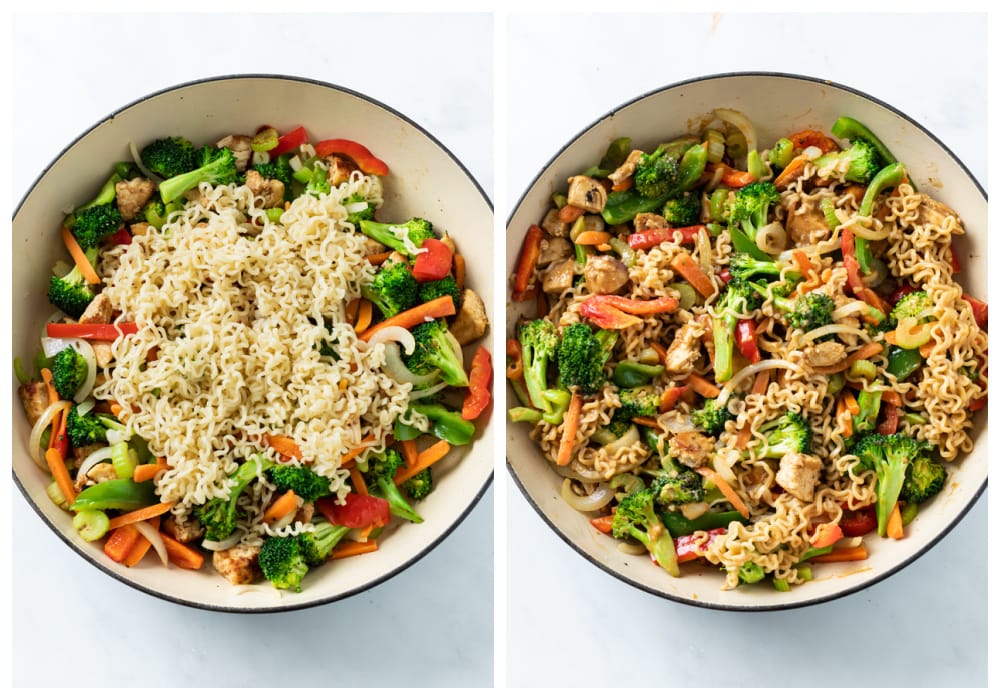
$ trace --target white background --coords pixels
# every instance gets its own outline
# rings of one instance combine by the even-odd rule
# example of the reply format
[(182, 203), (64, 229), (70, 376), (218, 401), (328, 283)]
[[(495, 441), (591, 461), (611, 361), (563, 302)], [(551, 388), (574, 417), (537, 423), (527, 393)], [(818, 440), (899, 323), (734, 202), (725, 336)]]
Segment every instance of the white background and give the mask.
[[(726, 686), (730, 687), (985, 686), (987, 679), (987, 505), (985, 496), (949, 535), (920, 560), (875, 586), (835, 602), (786, 612), (736, 613), (703, 610), (657, 598), (605, 574), (563, 543), (528, 504), (507, 475), (507, 663), (509, 686)], [(601, 116), (641, 94), (681, 80), (719, 72), (761, 70), (802, 74), (846, 84), (888, 102), (936, 134), (967, 166), (986, 189), (986, 16), (910, 15), (602, 15), (595, 16), (510, 15), (507, 19), (507, 195), (504, 209), (508, 212), (556, 150)]]
[[(448, 538), (423, 559), (385, 583), (346, 600), (302, 611), (263, 615), (239, 615), (201, 611), (165, 602), (113, 580), (68, 550), (25, 503), (19, 491), (12, 492), (13, 590), (13, 685), (69, 687), (492, 686), (493, 677), (493, 491), (492, 486), (479, 504)], [(14, 202), (18, 202), (44, 168), (65, 145), (108, 114), (145, 94), (195, 79), (234, 73), (280, 73), (322, 80), (362, 92), (410, 117), (443, 143), (465, 165), (492, 199), (492, 24), (489, 15), (433, 16), (324, 15), (161, 16), (154, 15), (18, 16), (14, 18)], [(25, 420), (18, 409), (13, 420)]]

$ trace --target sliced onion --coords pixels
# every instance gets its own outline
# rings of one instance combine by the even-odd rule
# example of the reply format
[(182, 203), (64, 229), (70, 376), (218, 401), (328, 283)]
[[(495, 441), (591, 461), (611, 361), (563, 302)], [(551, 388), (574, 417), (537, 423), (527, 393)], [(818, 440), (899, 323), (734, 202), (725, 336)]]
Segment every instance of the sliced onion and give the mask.
[(44, 335), (41, 339), (41, 346), (44, 353), (47, 358), (52, 358), (67, 347), (72, 347), (77, 350), (79, 339), (71, 338), (54, 338)]
[(716, 108), (714, 111), (715, 116), (724, 121), (729, 123), (737, 128), (743, 135), (747, 144), (747, 153), (758, 150), (758, 141), (755, 128), (750, 120), (742, 113), (736, 110), (725, 108)]
[(561, 493), (562, 497), (568, 504), (576, 510), (582, 512), (590, 512), (599, 510), (612, 501), (614, 497), (614, 491), (605, 484), (601, 484), (590, 494), (586, 496), (580, 496), (573, 492), (571, 479), (564, 479), (562, 486)]
[(709, 504), (703, 501), (698, 501), (696, 502), (680, 504), (679, 509), (684, 517), (690, 520), (694, 520), (707, 512), (709, 508)]
[(210, 551), (222, 551), (230, 548), (236, 545), (241, 539), (244, 534), (242, 530), (238, 529), (229, 537), (221, 541), (216, 541), (207, 539), (203, 539), (201, 546)]
[(864, 300), (855, 300), (837, 308), (833, 312), (831, 317), (835, 320), (839, 320), (853, 315), (857, 313), (863, 313), (867, 311), (868, 305)]
[(799, 337), (799, 345), (811, 342), (817, 338), (830, 334), (839, 334), (844, 333), (856, 335), (863, 339), (866, 343), (871, 342), (871, 337), (867, 332), (862, 329), (848, 325), (835, 323), (819, 327)]
[(385, 347), (385, 362), (384, 366), (386, 373), (390, 375), (394, 380), (400, 383), (408, 383), (415, 386), (423, 386), (433, 381), (438, 375), (437, 371), (424, 375), (417, 375), (410, 371), (402, 360), (400, 354), (399, 347), (394, 344), (387, 344)]
[(157, 184), (163, 181), (163, 178), (153, 173), (147, 168), (144, 165), (141, 159), (140, 154), (134, 142), (130, 141), (128, 144), (130, 153), (136, 166), (145, 177)]
[(78, 415), (82, 416), (86, 415), (92, 411), (96, 404), (93, 398), (89, 398), (77, 405), (76, 410)]
[(787, 239), (786, 231), (780, 222), (776, 221), (767, 224), (759, 229), (756, 234), (755, 241), (758, 247), (764, 252), (770, 255), (774, 256), (779, 254), (785, 250)]
[(446, 382), (439, 382), (439, 383), (422, 389), (411, 391), (409, 395), (409, 399), (422, 399), (440, 392), (448, 386)]
[(157, 553), (164, 566), (169, 566), (169, 562), (166, 547), (160, 533), (149, 523), (145, 521), (141, 521), (133, 523), (142, 536), (148, 540)]
[(845, 538), (837, 542), (835, 546), (837, 548), (853, 548), (857, 547), (861, 545), (863, 541), (863, 536), (854, 536), (856, 537)]
[(818, 257), (841, 249), (842, 245), (840, 235), (814, 245), (788, 249), (782, 252), (778, 255), (778, 259), (782, 261), (787, 261), (792, 259), (794, 250), (799, 250), (811, 257)]
[(73, 400), (78, 403), (89, 397), (94, 387), (96, 380), (97, 363), (94, 351), (90, 343), (81, 339), (77, 347), (77, 351), (83, 356), (87, 363), (87, 374), (84, 381), (73, 397)]
[(878, 241), (887, 239), (890, 233), (890, 227), (883, 227), (882, 230), (878, 231), (865, 227), (856, 220), (846, 226), (856, 237), (865, 239), (871, 241)]
[(803, 367), (790, 361), (778, 358), (771, 358), (760, 362), (749, 365), (738, 372), (729, 380), (725, 384), (716, 400), (716, 405), (725, 405), (733, 391), (739, 386), (741, 382), (750, 376), (759, 372), (779, 368), (787, 369), (799, 373), (803, 373)]
[(77, 479), (81, 479), (88, 473), (90, 469), (102, 462), (111, 462), (112, 448), (110, 445), (98, 449), (86, 456), (78, 468), (77, 475)]
[(640, 435), (637, 427), (633, 424), (622, 436), (611, 443), (601, 448), (609, 455), (614, 455), (624, 449), (630, 448), (640, 440)]
[(811, 161), (815, 160), (823, 155), (823, 151), (816, 146), (807, 146), (803, 151), (802, 155), (807, 159)]
[(582, 483), (590, 484), (603, 482), (605, 479), (598, 477), (593, 477), (579, 473), (568, 467), (549, 464), (558, 475), (569, 479), (573, 479)]
[(352, 202), (344, 204), (344, 206), (348, 213), (356, 213), (367, 210), (369, 206), (368, 201), (360, 201), (358, 202)]
[(710, 278), (714, 276), (713, 257), (710, 237), (706, 229), (703, 227), (696, 233), (696, 244), (698, 252), (698, 261), (701, 268)]
[(128, 431), (121, 431), (114, 429), (108, 429), (106, 432), (106, 437), (108, 441), (109, 445), (113, 446), (119, 443), (126, 441), (128, 438)]
[(262, 164), (266, 164), (270, 162), (270, 154), (266, 151), (253, 151), (251, 158), (253, 164), (256, 165)]
[(31, 456), (38, 466), (47, 472), (49, 471), (40, 442), (43, 432), (52, 422), (56, 416), (67, 407), (72, 404), (68, 401), (62, 400), (54, 403), (47, 407), (34, 425), (29, 436), (29, 448)]
[(391, 341), (399, 343), (403, 348), (407, 354), (411, 354), (415, 348), (415, 340), (412, 334), (406, 329), (396, 326), (391, 326), (380, 329), (374, 333), (368, 341), (369, 344), (384, 343)]

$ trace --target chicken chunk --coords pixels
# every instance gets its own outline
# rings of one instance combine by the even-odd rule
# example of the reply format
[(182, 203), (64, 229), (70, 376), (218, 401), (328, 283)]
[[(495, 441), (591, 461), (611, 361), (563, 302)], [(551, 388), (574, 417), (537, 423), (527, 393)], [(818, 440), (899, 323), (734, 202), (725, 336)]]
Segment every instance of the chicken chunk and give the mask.
[(204, 528), (198, 518), (193, 516), (189, 516), (182, 521), (173, 514), (169, 514), (163, 520), (161, 526), (163, 531), (180, 542), (185, 543), (189, 543), (198, 540), (204, 536), (205, 532)]
[(615, 185), (620, 184), (629, 178), (633, 176), (641, 159), (644, 154), (641, 150), (633, 150), (626, 159), (622, 165), (618, 167), (615, 171), (608, 175), (608, 179)]
[(667, 372), (680, 375), (686, 375), (692, 372), (700, 355), (700, 342), (705, 332), (704, 324), (698, 320), (693, 319), (676, 330), (673, 340), (667, 351), (665, 365)]
[(476, 340), (485, 334), (489, 326), (489, 322), (484, 304), (480, 296), (473, 289), (465, 288), (462, 293), (460, 309), (448, 328), (461, 345), (466, 345)]
[(117, 473), (112, 463), (108, 462), (102, 462), (91, 467), (88, 471), (77, 476), (75, 482), (75, 487), (79, 490), (89, 486), (104, 482), (118, 479)]
[(785, 225), (786, 233), (797, 243), (804, 242), (811, 243), (816, 232), (829, 232), (829, 227), (825, 217), (818, 206), (809, 205), (802, 213), (797, 213), (793, 210), (789, 211)]
[(564, 238), (569, 235), (570, 225), (560, 220), (559, 215), (559, 210), (555, 209), (551, 209), (547, 213), (540, 226), (551, 236), (559, 238)]
[(607, 200), (607, 193), (603, 185), (596, 179), (581, 175), (577, 175), (569, 178), (569, 188), (567, 196), (568, 203), (585, 211), (593, 213), (600, 213), (605, 207)]
[(112, 306), (108, 297), (103, 292), (96, 295), (84, 311), (79, 320), (79, 324), (106, 324), (110, 322), (112, 311)]
[(711, 455), (715, 447), (715, 439), (696, 431), (680, 432), (669, 439), (669, 456), (676, 458), (683, 465), (692, 468), (704, 465)]
[(636, 215), (634, 219), (634, 224), (636, 232), (650, 229), (665, 228), (669, 225), (664, 217), (654, 213), (648, 212), (644, 212)]
[(117, 207), (124, 221), (133, 221), (150, 200), (155, 190), (155, 185), (151, 180), (140, 177), (129, 180), (117, 182), (115, 186)]
[(102, 448), (101, 444), (90, 444), (92, 445), (76, 446), (72, 446), (72, 453), (75, 465), (79, 466), (89, 455)]
[(847, 355), (845, 346), (835, 341), (825, 341), (806, 348), (803, 352), (803, 357), (808, 364), (814, 367), (826, 367), (837, 363), (846, 358)]
[(95, 359), (97, 366), (103, 369), (107, 367), (113, 362), (114, 358), (112, 350), (113, 341), (91, 340), (91, 345), (94, 351)]
[(38, 381), (21, 385), (18, 389), (18, 393), (23, 405), (29, 423), (33, 426), (42, 415), (49, 405), (48, 392), (44, 382)]
[(790, 494), (803, 501), (812, 501), (815, 487), (819, 480), (823, 462), (816, 456), (790, 453), (783, 456), (779, 463), (779, 469), (775, 477), (775, 481)]
[(216, 143), (217, 148), (227, 147), (232, 151), (234, 156), (237, 172), (244, 172), (249, 164), (252, 154), (252, 150), (251, 146), (252, 140), (251, 136), (233, 134), (225, 137)]
[(212, 559), (213, 565), (217, 572), (235, 585), (250, 584), (262, 576), (258, 560), (261, 547), (243, 544), (239, 544), (230, 549), (214, 552)]
[(146, 222), (135, 222), (129, 225), (130, 234), (133, 238), (145, 234), (150, 225)]
[(311, 502), (305, 501), (298, 509), (293, 518), (293, 522), (298, 522), (307, 523), (311, 522), (315, 513), (315, 505)]
[(285, 186), (280, 180), (274, 179), (266, 179), (255, 170), (248, 170), (246, 174), (246, 184), (256, 197), (263, 199), (260, 203), (261, 208), (267, 209), (282, 206), (284, 202)]
[(588, 290), (595, 294), (614, 294), (630, 281), (628, 269), (620, 260), (607, 255), (594, 255), (588, 257), (583, 273)]
[(540, 253), (537, 265), (539, 267), (544, 267), (556, 261), (566, 259), (572, 256), (573, 252), (572, 242), (565, 238), (551, 238), (547, 237), (543, 239), (540, 248)]
[(929, 225), (939, 228), (945, 228), (946, 220), (951, 217), (960, 224), (952, 233), (965, 233), (961, 225), (959, 215), (949, 207), (935, 200), (922, 192), (919, 196), (921, 201), (918, 207), (918, 216), (915, 222), (918, 225)]
[(327, 175), (328, 182), (332, 187), (336, 187), (343, 183), (348, 181), (352, 172), (359, 169), (353, 162), (348, 159), (335, 155), (330, 155), (325, 159), (328, 166)]
[(551, 268), (543, 277), (542, 286), (544, 292), (554, 294), (559, 294), (572, 286), (575, 269), (575, 259), (569, 258)]

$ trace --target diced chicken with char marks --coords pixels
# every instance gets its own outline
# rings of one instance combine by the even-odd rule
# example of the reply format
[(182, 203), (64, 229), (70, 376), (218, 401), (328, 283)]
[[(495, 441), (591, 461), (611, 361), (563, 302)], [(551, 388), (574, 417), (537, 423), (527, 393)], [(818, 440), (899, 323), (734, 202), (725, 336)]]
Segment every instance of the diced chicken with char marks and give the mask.
[(246, 174), (246, 184), (256, 197), (261, 197), (260, 207), (265, 209), (278, 207), (284, 205), (285, 185), (280, 180), (272, 179), (266, 179), (255, 170), (248, 170)]
[(692, 372), (700, 355), (701, 340), (705, 333), (705, 328), (701, 320), (693, 319), (677, 329), (673, 340), (667, 351), (665, 365), (667, 372), (680, 375), (686, 375)]
[(570, 177), (567, 198), (568, 203), (585, 211), (593, 213), (600, 213), (605, 207), (607, 200), (607, 193), (603, 185), (596, 179), (581, 175)]
[(150, 200), (155, 191), (155, 185), (151, 180), (140, 177), (129, 180), (117, 182), (115, 186), (117, 207), (124, 221), (133, 221)]
[(575, 269), (575, 259), (569, 258), (549, 269), (543, 277), (542, 286), (544, 292), (552, 294), (559, 294), (572, 286)]
[(940, 202), (933, 199), (924, 193), (919, 193), (919, 197), (921, 201), (918, 207), (918, 216), (915, 222), (918, 225), (931, 225), (938, 228), (944, 228), (948, 218), (952, 218), (960, 224), (951, 232), (961, 234), (965, 232), (960, 223), (960, 217), (954, 210)]
[(118, 479), (117, 473), (112, 463), (108, 462), (102, 462), (91, 467), (87, 472), (79, 474), (75, 481), (75, 487), (79, 490), (95, 484)]
[(789, 211), (785, 225), (786, 233), (797, 243), (805, 242), (809, 243), (813, 241), (816, 232), (829, 232), (829, 227), (825, 217), (817, 204), (809, 204), (803, 211), (798, 213), (794, 210)]
[(167, 534), (182, 543), (189, 543), (197, 540), (204, 536), (205, 532), (204, 528), (198, 518), (193, 516), (189, 516), (182, 521), (175, 515), (171, 513), (164, 517), (161, 524), (162, 530)]
[(225, 137), (216, 143), (217, 148), (225, 147), (230, 149), (233, 153), (237, 171), (244, 172), (249, 164), (252, 154), (252, 150), (251, 146), (252, 140), (251, 136), (233, 134)]
[(650, 212), (644, 212), (636, 215), (633, 222), (636, 232), (651, 229), (664, 228), (668, 227), (668, 222), (663, 216)]
[(96, 295), (88, 305), (79, 319), (79, 323), (84, 324), (106, 324), (110, 322), (113, 309), (109, 298), (102, 292)]
[(335, 155), (329, 155), (325, 159), (328, 166), (327, 175), (327, 180), (332, 187), (336, 187), (350, 179), (351, 172), (358, 169), (356, 165), (348, 159)]
[(588, 257), (583, 273), (587, 289), (594, 294), (613, 294), (618, 291), (630, 281), (628, 269), (619, 259), (604, 255), (594, 255)]
[(260, 547), (244, 544), (240, 544), (231, 548), (213, 553), (212, 561), (215, 569), (232, 584), (236, 585), (251, 584), (262, 576), (259, 564)]
[(616, 185), (620, 184), (629, 178), (633, 176), (641, 159), (644, 154), (641, 150), (633, 150), (626, 159), (626, 161), (607, 177), (612, 183)]
[(825, 341), (806, 348), (803, 352), (803, 357), (808, 364), (817, 367), (826, 367), (837, 363), (846, 358), (847, 355), (845, 346), (835, 341)]
[(680, 432), (669, 439), (669, 455), (688, 467), (693, 468), (706, 464), (715, 447), (715, 439), (696, 431)]
[(572, 244), (568, 239), (562, 238), (552, 238), (546, 237), (541, 244), (537, 267), (545, 267), (553, 262), (566, 259), (572, 256), (573, 252)]
[(559, 218), (559, 210), (555, 209), (551, 209), (547, 213), (542, 222), (541, 227), (551, 236), (559, 238), (565, 238), (568, 234), (570, 229), (570, 225)]
[(779, 463), (779, 469), (774, 480), (787, 492), (799, 499), (805, 501), (812, 501), (815, 487), (819, 480), (823, 462), (816, 456), (790, 453), (783, 456)]
[(466, 345), (483, 336), (489, 327), (489, 322), (484, 304), (481, 298), (474, 290), (467, 288), (462, 291), (460, 309), (448, 329), (462, 346)]

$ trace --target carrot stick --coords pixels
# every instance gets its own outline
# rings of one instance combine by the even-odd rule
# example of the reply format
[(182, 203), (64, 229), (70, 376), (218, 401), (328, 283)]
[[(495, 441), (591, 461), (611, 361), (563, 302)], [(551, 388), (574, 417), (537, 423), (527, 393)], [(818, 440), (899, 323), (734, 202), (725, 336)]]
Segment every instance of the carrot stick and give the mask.
[(354, 326), (356, 333), (360, 333), (368, 328), (371, 324), (373, 311), (373, 305), (371, 301), (363, 298), (359, 304), (358, 316)]
[(49, 401), (49, 405), (58, 402), (60, 399), (58, 393), (54, 387), (52, 373), (49, 368), (42, 368), (40, 372), (46, 387)]
[(887, 344), (892, 345), (898, 345), (898, 338), (896, 330), (884, 332), (884, 339)]
[(391, 251), (389, 252), (385, 252), (366, 256), (366, 260), (373, 265), (379, 265), (389, 258)]
[(370, 437), (365, 437), (358, 446), (348, 451), (342, 458), (342, 466), (352, 461), (363, 452), (374, 444), (374, 440)]
[(373, 552), (379, 548), (376, 540), (369, 540), (365, 542), (344, 541), (338, 544), (333, 550), (330, 556), (331, 559), (340, 559)]
[(454, 276), (458, 287), (462, 290), (465, 286), (466, 266), (466, 262), (464, 256), (456, 253), (453, 257)]
[(412, 439), (408, 440), (404, 440), (400, 442), (401, 452), (408, 469), (416, 464), (418, 453), (418, 449), (415, 440)]
[(114, 417), (118, 418), (123, 409), (121, 405), (116, 402), (110, 402), (109, 407), (110, 411)]
[(45, 458), (50, 471), (67, 501), (71, 506), (74, 502), (76, 497), (76, 491), (62, 455), (56, 447), (46, 449)]
[(446, 440), (439, 440), (418, 453), (416, 460), (413, 467), (408, 467), (397, 472), (393, 480), (396, 485), (401, 484), (442, 459), (446, 455), (450, 452), (451, 445)]
[(793, 158), (777, 177), (773, 180), (775, 187), (782, 190), (803, 174), (806, 165), (809, 161), (805, 156), (800, 155)]
[(904, 534), (901, 513), (898, 500), (890, 513), (887, 523), (887, 533), (888, 537), (898, 540), (903, 538)]
[(713, 398), (718, 397), (721, 392), (718, 386), (698, 375), (692, 374), (687, 377), (688, 385), (693, 391), (706, 398)]
[(567, 409), (564, 415), (563, 426), (563, 431), (557, 455), (557, 465), (562, 466), (568, 465), (572, 457), (572, 452), (582, 412), (583, 400), (580, 394), (574, 391)]
[[(128, 567), (134, 566), (140, 562), (153, 544), (140, 533), (140, 537), (138, 539), (121, 562)], [(157, 530), (159, 530), (159, 518), (158, 516), (151, 519), (149, 524)]]
[(755, 394), (763, 394), (765, 393), (770, 380), (770, 370), (761, 371), (756, 374), (750, 393)]
[(822, 563), (824, 562), (828, 563), (854, 561), (858, 561), (867, 559), (867, 550), (863, 544), (856, 547), (847, 547), (836, 549), (827, 554), (812, 557), (810, 561)]
[(694, 471), (713, 482), (739, 513), (745, 518), (749, 519), (750, 515), (748, 508), (730, 484), (715, 471), (706, 466), (694, 467)]
[(162, 502), (147, 507), (138, 509), (110, 519), (109, 524), (109, 529), (115, 529), (125, 525), (149, 519), (163, 514), (169, 511), (174, 504), (173, 502)]
[(936, 343), (934, 340), (930, 340), (919, 347), (919, 353), (923, 359), (927, 359), (932, 353), (935, 347)]
[(593, 230), (588, 230), (580, 233), (574, 242), (578, 245), (593, 245), (597, 246), (601, 245), (608, 244), (611, 238), (610, 234), (606, 232)]
[(359, 532), (358, 536), (360, 542), (367, 542), (369, 537), (375, 528), (375, 524), (371, 523), (365, 527)]
[(649, 341), (649, 347), (653, 349), (656, 353), (660, 364), (665, 364), (667, 357), (667, 351), (665, 347), (661, 344), (656, 341)]
[(290, 489), (279, 497), (268, 507), (263, 516), (263, 521), (269, 524), (273, 524), (298, 508), (298, 498), (294, 491)]
[(195, 550), (165, 534), (161, 533), (161, 536), (167, 551), (168, 560), (181, 568), (196, 570), (201, 568), (204, 563), (204, 556)]
[(613, 515), (607, 515), (594, 518), (590, 520), (590, 524), (596, 529), (604, 534), (611, 534), (613, 527)]
[(138, 483), (153, 479), (158, 472), (162, 469), (158, 464), (142, 464), (135, 467), (132, 480)]
[(853, 434), (853, 423), (850, 410), (848, 408), (843, 395), (838, 398), (836, 406), (836, 423), (844, 437), (851, 437)]
[(578, 218), (584, 214), (584, 211), (578, 207), (570, 204), (566, 204), (558, 211), (558, 217), (562, 223), (574, 223)]
[(843, 394), (844, 405), (847, 411), (849, 411), (852, 416), (856, 416), (860, 414), (860, 408), (856, 399), (852, 393), (846, 390)]
[(612, 191), (619, 192), (626, 191), (632, 187), (634, 183), (634, 178), (630, 177), (612, 186)]
[(659, 425), (656, 419), (649, 417), (644, 416), (640, 416), (632, 419), (635, 424), (655, 429), (662, 431), (662, 429)]
[(707, 298), (715, 293), (715, 286), (709, 278), (690, 254), (683, 252), (674, 257), (670, 264), (673, 269), (687, 280), (695, 289), (698, 293)]
[(131, 550), (142, 536), (134, 525), (130, 524), (112, 531), (104, 546), (104, 551), (107, 556), (113, 560), (120, 563), (124, 561)]
[(359, 340), (367, 341), (380, 330), (387, 327), (399, 327), (410, 329), (428, 320), (453, 315), (456, 311), (452, 296), (445, 295), (436, 299), (421, 304), (404, 311), (369, 328), (358, 335)]
[(808, 257), (802, 250), (796, 248), (791, 252), (803, 277), (807, 278), (811, 276), (815, 269)]
[(286, 436), (269, 434), (265, 436), (266, 443), (280, 455), (287, 458), (301, 461), (303, 457), (300, 449), (295, 440)]
[(737, 435), (736, 446), (741, 451), (745, 449), (752, 435), (751, 425), (748, 421), (740, 430)]
[(361, 298), (359, 297), (348, 301), (345, 305), (345, 319), (353, 325), (356, 321)]
[(350, 469), (350, 476), (353, 488), (356, 493), (363, 496), (369, 496), (368, 489), (360, 470), (355, 467), (355, 468)]
[(93, 284), (100, 284), (100, 277), (90, 263), (80, 245), (67, 227), (63, 226), (61, 230), (62, 239), (74, 262), (88, 283)]

